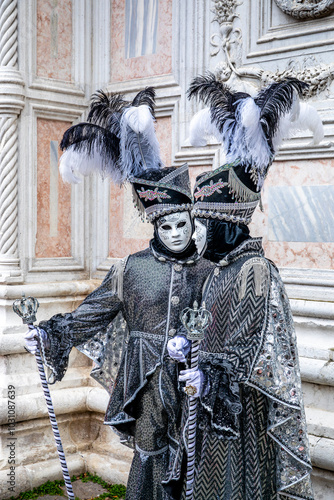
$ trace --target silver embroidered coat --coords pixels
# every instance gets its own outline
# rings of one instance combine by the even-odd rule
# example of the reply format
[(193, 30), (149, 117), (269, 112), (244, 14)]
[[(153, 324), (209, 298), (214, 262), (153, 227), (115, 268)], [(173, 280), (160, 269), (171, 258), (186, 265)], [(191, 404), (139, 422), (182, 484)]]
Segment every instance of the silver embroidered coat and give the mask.
[[(180, 314), (184, 308), (192, 305), (195, 300), (200, 301), (202, 286), (212, 267), (209, 261), (188, 259), (184, 262), (173, 260), (147, 249), (129, 256), (120, 267), (112, 267), (100, 287), (86, 298), (78, 308), (71, 313), (55, 316), (39, 325), (50, 335), (51, 349), (46, 353), (47, 363), (56, 370), (56, 380), (61, 380), (66, 369), (71, 348), (77, 346), (101, 365), (109, 355), (110, 343), (114, 343), (107, 326), (121, 312), (130, 330), (104, 421), (126, 437), (135, 435), (136, 447), (127, 490), (127, 498), (134, 500), (164, 500), (170, 498), (160, 485), (168, 463), (169, 449), (177, 446), (180, 429), (180, 410), (183, 400), (183, 394), (178, 385), (178, 365), (167, 356), (166, 345), (169, 338), (185, 332), (180, 320)], [(124, 334), (126, 330), (120, 329), (121, 341)]]
[[(213, 323), (206, 331), (200, 347), (199, 360), (200, 368), (206, 375), (210, 390), (201, 399), (199, 406), (194, 495), (195, 500), (273, 500), (279, 498), (313, 499), (310, 477), (311, 467), (295, 335), (289, 302), (277, 269), (274, 265), (264, 258), (260, 239), (248, 239), (231, 252), (217, 265), (208, 278), (203, 291), (203, 300), (213, 316)], [(171, 464), (166, 483), (175, 485), (180, 474), (184, 450), (182, 440), (176, 455)]]

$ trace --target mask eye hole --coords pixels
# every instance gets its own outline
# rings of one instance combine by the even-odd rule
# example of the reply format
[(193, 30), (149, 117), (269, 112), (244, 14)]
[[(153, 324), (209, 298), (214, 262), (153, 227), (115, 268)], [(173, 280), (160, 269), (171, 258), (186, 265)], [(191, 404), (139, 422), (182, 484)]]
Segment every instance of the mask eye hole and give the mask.
[(178, 223), (177, 226), (179, 228), (181, 228), (185, 226), (186, 225), (186, 221), (182, 221)]
[(160, 230), (161, 229), (165, 231), (167, 231), (171, 230), (171, 226), (167, 224), (162, 224), (164, 225), (160, 226)]

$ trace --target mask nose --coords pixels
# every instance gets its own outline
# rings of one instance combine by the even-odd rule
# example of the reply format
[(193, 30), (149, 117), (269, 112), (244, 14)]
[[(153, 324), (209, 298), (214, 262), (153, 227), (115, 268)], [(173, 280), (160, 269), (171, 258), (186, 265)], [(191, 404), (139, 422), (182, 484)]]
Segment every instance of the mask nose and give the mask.
[(175, 238), (179, 236), (180, 232), (179, 227), (178, 229), (175, 225), (172, 229), (172, 238)]

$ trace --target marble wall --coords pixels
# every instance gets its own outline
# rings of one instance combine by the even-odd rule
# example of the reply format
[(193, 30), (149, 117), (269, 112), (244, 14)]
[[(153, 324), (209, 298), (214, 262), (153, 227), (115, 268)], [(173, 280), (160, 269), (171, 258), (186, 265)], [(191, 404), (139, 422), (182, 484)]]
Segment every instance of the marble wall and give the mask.
[(72, 255), (71, 248), (71, 186), (63, 182), (59, 174), (58, 165), (61, 152), (59, 149), (59, 143), (63, 133), (68, 127), (68, 123), (64, 122), (47, 120), (40, 118), (37, 121), (37, 223), (36, 246), (35, 252), (37, 258), (46, 258), (69, 257)]
[(334, 246), (333, 235), (333, 160), (314, 160), (310, 161), (286, 162), (276, 161), (272, 167), (266, 180), (262, 196), (264, 208), (263, 214), (258, 208), (251, 227), (252, 235), (263, 235), (266, 255), (280, 267), (316, 269), (333, 269)]
[(67, 81), (72, 81), (72, 76), (71, 72), (72, 64), (72, 4), (71, 0), (51, 0), (46, 2), (45, 0), (38, 0), (36, 21), (37, 25), (36, 33), (37, 55), (37, 75), (42, 77)]
[[(16, 494), (60, 473), (52, 440), (46, 430), (48, 426), (34, 361), (23, 349), (23, 327), (12, 311), (12, 302), (24, 292), (40, 300), (39, 319), (72, 310), (97, 286), (115, 259), (145, 248), (152, 234), (152, 225), (141, 222), (132, 202), (131, 188), (110, 186), (108, 181), (92, 176), (73, 188), (60, 181), (56, 166), (60, 153), (58, 146), (65, 128), (85, 119), (90, 95), (98, 88), (123, 93), (128, 100), (146, 86), (155, 86), (157, 94), (156, 126), (163, 162), (168, 166), (189, 163), (192, 182), (200, 172), (219, 166), (222, 156), (218, 144), (212, 141), (206, 148), (191, 148), (186, 141), (191, 118), (199, 106), (186, 100), (186, 90), (192, 77), (208, 69), (219, 73), (223, 80), (240, 88), (260, 88), (270, 77), (286, 74), (306, 78), (312, 85), (312, 101), (319, 111), (325, 123), (325, 139), (319, 147), (309, 145), (310, 136), (301, 134), (284, 145), (269, 173), (263, 193), (264, 213), (257, 210), (251, 226), (252, 235), (263, 237), (266, 255), (279, 266), (290, 297), (297, 331), (311, 442), (317, 500), (330, 500), (334, 485), (333, 408), (328, 402), (333, 394), (333, 371), (334, 327), (333, 224), (334, 92), (333, 45), (330, 35), (334, 15), (299, 22), (283, 13), (272, 0), (235, 2), (226, 1), (130, 0), (7, 0), (6, 9), (0, 10), (0, 33), (10, 33), (0, 53), (0, 143), (2, 147), (0, 189), (7, 197), (0, 207), (1, 236), (0, 241), (0, 434), (4, 444), (7, 434), (7, 384), (14, 384), (18, 392), (17, 436), (24, 452), (18, 456)], [(109, 480), (125, 482), (131, 456), (101, 424), (107, 402), (106, 395), (89, 377), (90, 363), (74, 350), (68, 374), (53, 390), (71, 473), (87, 469)], [(6, 448), (0, 446), (0, 480), (6, 476)], [(11, 496), (0, 481), (1, 499)], [(33, 438), (41, 440), (40, 446), (28, 447)]]

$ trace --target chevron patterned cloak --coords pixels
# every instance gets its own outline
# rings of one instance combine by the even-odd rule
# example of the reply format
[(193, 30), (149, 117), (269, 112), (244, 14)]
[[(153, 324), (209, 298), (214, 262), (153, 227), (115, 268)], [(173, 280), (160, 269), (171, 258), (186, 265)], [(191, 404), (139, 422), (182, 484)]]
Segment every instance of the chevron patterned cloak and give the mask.
[[(213, 323), (207, 330), (200, 346), (199, 365), (210, 384), (210, 389), (206, 396), (201, 398), (199, 406), (194, 494), (195, 500), (273, 500), (290, 498), (312, 500), (313, 496), (310, 478), (311, 465), (302, 396), (296, 341), (288, 298), (276, 267), (264, 258), (260, 238), (250, 238), (243, 242), (218, 263), (208, 279), (203, 291), (203, 300), (213, 316)], [(169, 473), (164, 483), (169, 492), (174, 489), (176, 499), (182, 478), (182, 461), (186, 453), (187, 431), (185, 408), (184, 415), (184, 428), (176, 454), (170, 465)]]

